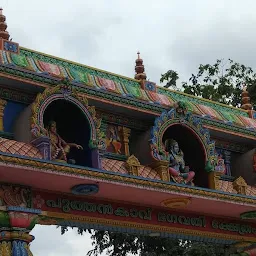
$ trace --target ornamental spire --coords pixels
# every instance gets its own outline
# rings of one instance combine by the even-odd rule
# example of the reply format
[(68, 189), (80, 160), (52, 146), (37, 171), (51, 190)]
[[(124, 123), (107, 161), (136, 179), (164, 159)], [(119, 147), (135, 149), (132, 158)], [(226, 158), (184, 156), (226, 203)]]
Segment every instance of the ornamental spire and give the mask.
[(146, 80), (147, 77), (145, 73), (144, 74), (145, 69), (144, 68), (143, 61), (140, 57), (140, 52), (137, 52), (138, 57), (135, 62), (136, 63), (135, 70), (136, 74), (135, 75), (135, 79), (140, 80)]
[(249, 92), (247, 90), (247, 86), (245, 85), (243, 85), (242, 98), (242, 103), (241, 108), (247, 110), (252, 110), (252, 104), (250, 102)]
[(4, 10), (0, 7), (0, 39), (3, 38), (1, 39), (9, 40), (9, 38), (10, 36), (8, 31), (6, 31), (7, 27), (7, 25), (5, 21), (6, 21), (6, 17), (4, 16), (2, 11)]

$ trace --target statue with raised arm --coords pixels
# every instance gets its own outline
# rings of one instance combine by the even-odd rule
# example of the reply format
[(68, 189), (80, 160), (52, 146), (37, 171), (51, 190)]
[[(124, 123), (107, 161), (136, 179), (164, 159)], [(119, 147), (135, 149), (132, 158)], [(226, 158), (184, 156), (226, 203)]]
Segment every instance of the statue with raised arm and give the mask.
[(47, 134), (50, 139), (51, 147), (51, 159), (56, 161), (60, 161), (67, 162), (67, 155), (70, 151), (70, 148), (74, 147), (78, 149), (83, 149), (82, 146), (74, 143), (68, 143), (60, 137), (58, 133), (57, 132), (56, 122), (54, 121), (50, 121), (47, 128)]
[(195, 175), (194, 171), (190, 171), (189, 167), (185, 165), (184, 156), (182, 151), (180, 150), (178, 142), (172, 139), (167, 139), (165, 142), (165, 146), (166, 150), (169, 154), (169, 171), (170, 175), (174, 180), (175, 182), (189, 184), (190, 186)]

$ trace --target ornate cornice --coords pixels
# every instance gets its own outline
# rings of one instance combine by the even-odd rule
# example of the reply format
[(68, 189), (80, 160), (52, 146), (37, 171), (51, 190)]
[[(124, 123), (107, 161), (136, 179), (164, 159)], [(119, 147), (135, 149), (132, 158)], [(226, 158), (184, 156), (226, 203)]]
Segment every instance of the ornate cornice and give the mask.
[(86, 177), (101, 180), (127, 184), (152, 189), (163, 190), (167, 192), (181, 193), (182, 194), (192, 196), (197, 196), (205, 198), (214, 199), (244, 204), (256, 205), (256, 198), (239, 195), (225, 193), (218, 191), (214, 191), (198, 188), (194, 188), (180, 185), (172, 184), (166, 182), (150, 180), (148, 179), (137, 177), (136, 178), (125, 175), (99, 170), (87, 168), (76, 168), (67, 165), (61, 164), (57, 164), (53, 162), (39, 161), (33, 159), (10, 156), (2, 153), (0, 156), (0, 162), (5, 165), (13, 165), (17, 167), (30, 167), (46, 171), (47, 172), (52, 172), (65, 175), (74, 175)]
[[(148, 103), (144, 101), (138, 100), (131, 97), (123, 97), (113, 93), (101, 90), (96, 89), (88, 86), (79, 86), (78, 84), (74, 85), (78, 92), (86, 94), (87, 97), (90, 98), (105, 102), (110, 102), (115, 105), (120, 106), (131, 109), (138, 110), (152, 114), (157, 116), (161, 114), (166, 108), (160, 105), (152, 103)], [(0, 65), (0, 75), (26, 82), (38, 85), (42, 87), (55, 86), (60, 83), (60, 79), (53, 78), (48, 75), (34, 73), (32, 72), (17, 68), (14, 68), (10, 66)], [(243, 136), (246, 135), (247, 137), (254, 138), (256, 137), (256, 131), (237, 126), (211, 119), (207, 118), (200, 117), (204, 125), (216, 127), (222, 131), (229, 133), (231, 132), (239, 136)]]
[(145, 130), (149, 129), (150, 126), (152, 126), (152, 124), (143, 122), (140, 120), (134, 118), (130, 118), (126, 116), (118, 114), (107, 113), (107, 112), (100, 110), (96, 110), (97, 116), (97, 117), (101, 118), (104, 122), (108, 123), (112, 123), (118, 125), (124, 126), (140, 130)]
[(21, 90), (16, 90), (12, 88), (12, 89), (1, 86), (1, 83), (0, 86), (0, 98), (6, 100), (11, 100), (13, 101), (22, 103), (29, 104), (33, 102), (36, 96), (37, 95), (33, 94), (26, 92), (27, 93), (19, 91)]

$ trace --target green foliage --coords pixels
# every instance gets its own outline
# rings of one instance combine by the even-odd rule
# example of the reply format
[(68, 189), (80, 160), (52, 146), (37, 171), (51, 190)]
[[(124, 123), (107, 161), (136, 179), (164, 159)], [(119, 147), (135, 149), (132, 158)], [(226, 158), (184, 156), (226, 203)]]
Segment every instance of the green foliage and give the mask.
[(167, 81), (166, 85), (163, 87), (167, 88), (172, 87), (172, 88), (177, 90), (178, 89), (177, 86), (177, 81), (179, 78), (178, 73), (176, 71), (170, 70), (168, 71), (164, 74), (161, 75), (160, 81), (161, 83), (165, 81)]
[[(241, 101), (241, 97), (242, 87), (245, 83), (247, 87), (250, 94), (252, 104), (256, 104), (256, 74), (251, 68), (228, 59), (227, 61), (221, 60), (217, 60), (215, 64), (211, 65), (209, 64), (201, 65), (199, 66), (197, 74), (192, 74), (188, 82), (183, 82), (181, 90), (189, 94), (211, 100), (230, 105), (237, 107), (240, 106)], [(176, 89), (177, 85), (178, 75), (176, 71), (169, 70), (165, 74), (161, 75), (160, 82), (167, 82), (164, 87)]]
[[(223, 246), (212, 244), (185, 241), (179, 240), (181, 239), (172, 240), (168, 238), (154, 237), (139, 235), (134, 235), (126, 233), (118, 233), (105, 231), (89, 230), (79, 228), (78, 233), (82, 236), (84, 232), (88, 232), (91, 234), (92, 244), (94, 248), (86, 254), (89, 256), (99, 256), (104, 252), (110, 256), (126, 256), (130, 255), (151, 256), (221, 256), (226, 255), (226, 253), (232, 252), (230, 249)], [(61, 227), (62, 234), (68, 231), (68, 227)]]

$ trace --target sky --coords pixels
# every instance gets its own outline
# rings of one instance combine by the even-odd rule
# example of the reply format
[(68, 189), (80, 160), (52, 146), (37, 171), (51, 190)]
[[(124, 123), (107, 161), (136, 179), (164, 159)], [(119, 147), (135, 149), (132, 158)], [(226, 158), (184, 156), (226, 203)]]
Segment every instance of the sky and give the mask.
[[(14, 41), (25, 47), (126, 76), (134, 78), (134, 67), (138, 49), (143, 57), (147, 78), (159, 84), (161, 74), (170, 69), (177, 71), (182, 81), (187, 81), (192, 73), (196, 72), (199, 64), (213, 63), (218, 59), (225, 59), (229, 58), (256, 69), (255, 47), (256, 43), (255, 26), (256, 28), (255, 0), (246, 0), (242, 1), (234, 0), (192, 0), (160, 0), (156, 1), (148, 0), (57, 0), (0, 0), (7, 18), (8, 30)], [(61, 237), (60, 231), (53, 227), (45, 227), (37, 226), (32, 233), (36, 236), (36, 240), (32, 243), (32, 250), (35, 256), (84, 256), (91, 247), (91, 242), (88, 236), (77, 236), (74, 230)]]

